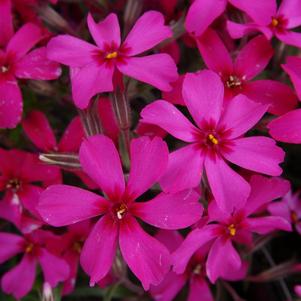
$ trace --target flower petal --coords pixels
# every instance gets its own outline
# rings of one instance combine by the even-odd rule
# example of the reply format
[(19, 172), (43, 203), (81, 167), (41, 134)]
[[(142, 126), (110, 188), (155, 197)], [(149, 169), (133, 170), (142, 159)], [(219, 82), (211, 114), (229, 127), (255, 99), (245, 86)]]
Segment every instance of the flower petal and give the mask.
[(301, 100), (301, 59), (300, 57), (292, 56), (287, 56), (286, 59), (286, 64), (283, 64), (282, 67), (289, 76), (293, 84), (299, 99)]
[(236, 7), (243, 11), (251, 17), (257, 24), (264, 25), (268, 25), (271, 21), (271, 17), (275, 15), (276, 15), (277, 5), (275, 0), (267, 0), (263, 1), (259, 0), (247, 1), (243, 0), (230, 0), (230, 3)]
[(126, 58), (126, 61), (117, 65), (117, 68), (123, 73), (128, 76), (149, 84), (163, 91), (169, 91), (173, 88), (170, 83), (178, 79), (177, 67), (172, 58), (167, 54), (161, 53), (163, 54), (155, 54), (146, 56)]
[(22, 97), (20, 89), (16, 81), (12, 80), (13, 81), (9, 81), (0, 83), (0, 128), (14, 128), (20, 122), (22, 113), (23, 107)]
[[(31, 111), (22, 122), (22, 127), (26, 134), (38, 149), (46, 151), (53, 151), (56, 145), (56, 140), (52, 129), (49, 123), (45, 114), (39, 111)], [(43, 135), (40, 134), (43, 133)]]
[(46, 54), (46, 47), (42, 47), (34, 50), (20, 59), (16, 65), (16, 74), (15, 72), (17, 78), (22, 78), (40, 80), (52, 80), (58, 78), (61, 74), (61, 70), (58, 64), (55, 62), (48, 60)]
[(0, 232), (0, 245), (2, 246), (0, 249), (0, 263), (2, 263), (19, 253), (23, 251), (23, 244), (24, 240), (21, 236), (9, 233)]
[(172, 260), (173, 270), (178, 274), (182, 274), (185, 270), (190, 259), (197, 250), (212, 240), (216, 237), (216, 231), (217, 225), (208, 225), (202, 228), (197, 228), (191, 231), (185, 239), (181, 245), (172, 255)]
[(113, 90), (113, 85), (112, 80), (113, 76), (114, 68), (108, 67), (104, 64), (100, 65), (94, 62), (88, 65), (87, 65), (79, 70), (71, 69), (72, 94), (74, 102), (77, 107), (81, 109), (85, 109), (89, 104), (91, 98), (97, 94), (103, 92), (108, 92)]
[(141, 137), (131, 141), (130, 150), (130, 156), (131, 166), (127, 186), (127, 193), (131, 196), (132, 200), (137, 198), (150, 188), (158, 181), (165, 171), (167, 167), (168, 161), (168, 149), (167, 145), (161, 138), (157, 137), (152, 138), (146, 137)]
[(50, 253), (45, 249), (42, 249), (39, 258), (45, 281), (49, 283), (51, 287), (55, 287), (59, 281), (60, 282), (61, 282), (67, 279), (68, 279), (69, 273), (69, 266), (67, 262), (62, 258), (57, 256)]
[(223, 210), (230, 213), (232, 212), (234, 208), (239, 208), (245, 203), (250, 192), (250, 187), (246, 180), (236, 172), (231, 169), (221, 158), (216, 158), (216, 161), (209, 158), (206, 158), (205, 163), (205, 167), (207, 176), (210, 186), (213, 195), (219, 207)]
[(166, 246), (170, 252), (173, 252), (180, 246), (184, 239), (182, 235), (177, 231), (171, 230), (165, 230), (161, 229), (155, 234), (155, 238)]
[(129, 48), (127, 54), (131, 56), (139, 54), (143, 52), (152, 48), (164, 40), (172, 36), (172, 32), (169, 26), (164, 26), (164, 17), (161, 13), (154, 11), (148, 11), (141, 16), (136, 22), (124, 41), (124, 47)]
[(260, 103), (264, 105), (269, 105), (268, 111), (273, 114), (277, 115), (281, 115), (293, 109), (297, 106), (297, 97), (290, 87), (283, 83), (277, 81), (271, 80), (256, 80), (256, 81), (245, 83), (243, 89), (242, 93), (252, 100)]
[(285, 153), (281, 148), (277, 146), (274, 140), (270, 138), (261, 136), (248, 137), (233, 140), (233, 144), (231, 147), (232, 150), (228, 153), (224, 153), (224, 157), (231, 162), (237, 165), (247, 169), (273, 176), (278, 176), (282, 173), (282, 169), (279, 165), (284, 159)]
[(199, 277), (195, 276), (191, 278), (190, 282), (190, 286), (189, 293), (187, 299), (187, 301), (199, 301), (201, 296), (202, 299), (201, 300), (204, 301), (214, 301), (214, 299), (211, 291), (208, 284), (203, 277)]
[(173, 105), (163, 100), (157, 100), (144, 108), (140, 114), (143, 122), (152, 124), (157, 125), (168, 132), (175, 137), (182, 140), (186, 142), (193, 142), (196, 140), (195, 135), (198, 131), (198, 129)]
[(0, 46), (5, 46), (9, 40), (13, 35), (13, 27), (12, 12), (11, 14), (12, 9), (11, 0), (2, 0), (0, 3), (1, 18), (0, 21)]
[(278, 10), (278, 15), (283, 15), (287, 21), (288, 22), (287, 27), (288, 28), (293, 28), (298, 26), (301, 25), (301, 2), (298, 0), (283, 0), (280, 5), (279, 9)]
[(264, 177), (260, 175), (255, 175), (250, 178), (251, 191), (250, 195), (248, 199), (247, 205), (245, 209), (248, 215), (255, 212), (263, 206), (278, 198), (282, 197), (290, 190), (290, 185), (289, 181), (279, 178), (275, 177), (271, 178)]
[(74, 37), (69, 35), (60, 35), (51, 39), (47, 46), (47, 57), (51, 60), (72, 67), (82, 67), (93, 62), (94, 61), (93, 57), (93, 53), (99, 49), (97, 47), (80, 39)]
[(224, 91), (224, 86), (220, 78), (217, 74), (212, 71), (204, 70), (196, 73), (187, 73), (184, 80), (183, 85), (183, 91), (182, 91), (185, 104), (186, 104), (190, 113), (198, 126), (200, 126), (204, 120), (213, 121), (217, 123), (220, 117), (223, 103)]
[(30, 255), (26, 254), (23, 257), (20, 263), (10, 270), (2, 277), (1, 284), (3, 292), (7, 294), (11, 294), (17, 299), (24, 297), (32, 288), (34, 283), (36, 272), (36, 264), (35, 260)]
[(288, 143), (299, 144), (301, 143), (301, 122), (300, 124), (301, 116), (301, 109), (297, 109), (287, 113), (271, 121), (268, 125), (269, 133), (275, 140)]
[(246, 221), (249, 230), (256, 233), (264, 235), (273, 231), (278, 230), (288, 231), (292, 231), (291, 224), (285, 219), (281, 217), (275, 216), (269, 216), (265, 217), (247, 218)]
[[(260, 30), (259, 26), (258, 26), (255, 24), (242, 24), (227, 20), (227, 30), (232, 38), (234, 39), (238, 39), (246, 35), (248, 35), (257, 31)], [(269, 33), (269, 38), (271, 38), (272, 34), (271, 29)], [(267, 36), (265, 33), (264, 34)]]
[(108, 203), (105, 199), (98, 195), (83, 189), (66, 185), (54, 185), (49, 187), (42, 193), (38, 207), (38, 211), (46, 222), (54, 226), (62, 226), (72, 224), (104, 213), (107, 208)]
[(270, 204), (269, 204), (267, 208), (270, 214), (274, 216), (279, 216), (285, 219), (289, 222), (291, 222), (291, 211), (287, 203), (283, 201), (279, 201), (277, 202), (273, 202)]
[(196, 40), (198, 48), (203, 59), (207, 67), (211, 70), (217, 73), (226, 74), (231, 74), (233, 70), (233, 66), (231, 57), (228, 51), (223, 42), (216, 32), (209, 28), (201, 37)]
[(235, 138), (242, 135), (250, 129), (261, 119), (268, 109), (268, 105), (263, 105), (250, 100), (246, 96), (242, 95), (238, 95), (232, 99), (229, 103), (224, 111), (221, 119), (220, 124), (225, 126), (228, 131), (229, 129), (229, 134), (231, 138)]
[[(206, 267), (207, 275), (209, 279), (212, 283), (215, 283), (217, 279), (229, 270), (239, 270), (242, 264), (241, 259), (239, 255), (233, 246), (230, 239), (225, 239), (222, 237), (216, 240), (213, 244), (209, 252), (208, 258), (206, 263)], [(224, 255), (227, 254), (227, 256)]]
[(168, 166), (166, 172), (160, 180), (160, 185), (165, 192), (175, 192), (180, 191), (185, 189), (194, 188), (198, 186), (200, 182), (202, 175), (204, 157), (202, 155), (196, 144), (192, 144), (181, 148), (171, 153), (169, 156)]
[(119, 47), (120, 43), (120, 29), (117, 15), (112, 13), (110, 14), (103, 20), (96, 24), (91, 14), (89, 13), (87, 21), (89, 29), (90, 32), (96, 44), (103, 50), (107, 44), (111, 46), (113, 43), (115, 47)]
[(80, 261), (82, 266), (84, 270), (90, 277), (90, 285), (94, 285), (94, 284), (102, 279), (107, 275), (111, 268), (115, 256), (117, 244), (118, 232), (118, 224), (112, 219), (110, 215), (106, 215), (100, 219), (93, 228), (86, 241), (83, 247), (81, 254)]
[(161, 193), (153, 199), (149, 201), (136, 203), (134, 209), (134, 214), (145, 222), (158, 228), (172, 230), (180, 229), (188, 227), (197, 222), (202, 217), (203, 208), (199, 201), (199, 194), (192, 190), (186, 190), (180, 192), (171, 194)]
[(301, 33), (297, 32), (290, 31), (286, 31), (284, 32), (276, 32), (276, 34), (277, 38), (286, 44), (291, 45), (296, 47), (301, 48)]
[(259, 35), (248, 42), (242, 49), (239, 53), (235, 61), (234, 68), (237, 74), (239, 74), (242, 78), (247, 80), (251, 79), (261, 72), (267, 65), (272, 57), (274, 52), (272, 47), (268, 40), (263, 35)]
[(10, 40), (6, 48), (7, 52), (10, 52), (15, 53), (17, 58), (21, 58), (43, 38), (43, 33), (41, 27), (35, 24), (31, 23), (27, 23), (21, 27), (14, 35)]
[(170, 257), (169, 252), (166, 247), (157, 240), (145, 232), (134, 218), (130, 216), (127, 216), (120, 225), (120, 231), (119, 242), (122, 255), (125, 261), (131, 270), (142, 283), (144, 289), (148, 290), (151, 284), (158, 285), (163, 280), (164, 276), (168, 273), (170, 265)]
[(65, 130), (63, 135), (58, 145), (58, 149), (62, 152), (78, 152), (80, 146), (84, 138), (84, 131), (79, 116), (73, 118)]
[(155, 286), (151, 286), (150, 291), (151, 296), (152, 296), (155, 301), (172, 301), (181, 290), (184, 286), (186, 282), (186, 275), (178, 275), (171, 271), (170, 271), (159, 285)]
[(172, 90), (169, 92), (163, 92), (162, 94), (162, 98), (167, 101), (173, 104), (178, 105), (176, 104), (180, 105), (185, 106), (185, 105), (182, 94), (182, 88), (184, 77), (184, 75), (180, 75), (178, 79), (174, 82), (172, 84)]
[(187, 14), (185, 22), (185, 27), (188, 32), (193, 35), (197, 36), (197, 37), (202, 35), (213, 21), (220, 15), (224, 12), (227, 2), (228, 1), (222, 0), (217, 0), (213, 2), (210, 0), (195, 0), (190, 7)]
[(81, 145), (79, 154), (80, 158), (80, 162), (84, 170), (99, 186), (108, 196), (111, 200), (119, 200), (125, 189), (124, 177), (120, 159), (118, 152), (112, 140), (103, 135), (97, 135), (95, 136), (86, 138)]

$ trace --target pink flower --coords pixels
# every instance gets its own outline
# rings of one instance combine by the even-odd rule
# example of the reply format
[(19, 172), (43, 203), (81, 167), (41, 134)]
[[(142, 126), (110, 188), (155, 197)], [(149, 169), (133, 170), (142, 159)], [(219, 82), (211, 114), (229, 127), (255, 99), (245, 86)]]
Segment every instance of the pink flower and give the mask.
[(57, 246), (56, 250), (57, 252), (59, 247), (61, 255), (68, 264), (70, 269), (69, 277), (64, 281), (63, 290), (63, 294), (68, 294), (72, 292), (75, 286), (78, 269), (79, 260), (82, 247), (84, 241), (87, 237), (91, 229), (91, 224), (88, 220), (83, 222), (77, 223), (68, 227), (68, 232), (62, 236), (62, 238), (60, 241), (60, 245)]
[(229, 271), (239, 271), (242, 267), (242, 262), (240, 256), (234, 247), (233, 243), (243, 244), (251, 246), (252, 242), (252, 233), (265, 234), (275, 230), (279, 230), (291, 231), (291, 225), (283, 217), (273, 216), (249, 217), (272, 200), (282, 196), (289, 190), (289, 183), (283, 179), (277, 178), (273, 178), (269, 179), (261, 176), (253, 176), (250, 181), (251, 189), (251, 193), (247, 201), (241, 204), (233, 211), (224, 212), (220, 210), (214, 201), (210, 203), (208, 211), (209, 219), (209, 224), (201, 228), (197, 228), (188, 235), (179, 249), (172, 254), (174, 269), (175, 273), (183, 273), (192, 255), (201, 247), (209, 243), (211, 245), (206, 264), (207, 277), (214, 283), (220, 277), (225, 277)]
[[(213, 301), (214, 299), (207, 282), (204, 267), (204, 260), (208, 247), (205, 247), (197, 252), (190, 261), (184, 273), (178, 274), (172, 271), (169, 272), (161, 283), (157, 286), (151, 286), (150, 292), (155, 301), (172, 301), (185, 285), (189, 281), (189, 291), (187, 301), (191, 301), (198, 300), (201, 295), (202, 297), (202, 301)], [(183, 241), (182, 237), (177, 231), (160, 230), (156, 236), (158, 240), (168, 247), (169, 251), (173, 252), (180, 246)]]
[(294, 290), (297, 296), (301, 297), (301, 285), (295, 285)]
[(28, 23), (23, 26), (12, 36), (12, 32), (8, 31), (0, 30), (0, 41), (6, 41), (9, 36), (9, 40), (4, 49), (0, 49), (0, 128), (12, 128), (16, 126), (21, 119), (22, 111), (22, 97), (20, 89), (17, 82), (17, 78), (22, 79), (28, 79), (47, 80), (56, 79), (60, 74), (60, 69), (57, 63), (49, 61), (46, 56), (46, 47), (41, 47), (29, 52), (43, 37), (40, 27), (31, 23)]
[(300, 101), (301, 99), (301, 57), (291, 56), (286, 56), (286, 63), (281, 65), (283, 66), (282, 67), (289, 76), (293, 84), (299, 99)]
[(291, 191), (285, 195), (282, 199), (282, 200), (277, 202), (271, 203), (268, 207), (269, 212), (273, 215), (278, 216), (280, 216), (287, 220), (288, 222), (293, 224), (298, 232), (301, 234), (301, 205), (300, 192), (294, 193), (294, 195)]
[(59, 142), (57, 143), (53, 130), (46, 117), (45, 114), (39, 111), (31, 111), (22, 122), (22, 126), (25, 133), (28, 137), (38, 149), (47, 152), (77, 152), (84, 137), (84, 133), (82, 125), (79, 117), (74, 117), (68, 126), (65, 131)]
[(241, 137), (244, 133), (255, 125), (267, 110), (267, 106), (262, 105), (251, 101), (243, 95), (236, 96), (223, 111), (224, 86), (219, 76), (211, 71), (202, 71), (195, 74), (186, 74), (183, 85), (183, 97), (189, 111), (197, 126), (196, 127), (179, 111), (171, 104), (163, 100), (159, 100), (147, 106), (141, 113), (143, 122), (156, 124), (177, 138), (190, 144), (172, 153), (169, 160), (167, 171), (160, 181), (164, 191), (177, 191), (197, 186), (200, 182), (204, 165), (207, 176), (213, 195), (221, 209), (230, 211), (235, 207), (239, 206), (244, 203), (250, 192), (249, 184), (239, 174), (235, 172), (226, 164), (226, 160), (244, 168), (270, 175), (276, 176), (281, 174), (281, 169), (278, 165), (284, 159), (284, 152), (275, 145), (275, 141), (269, 138), (260, 136), (252, 137)]
[(170, 264), (168, 250), (159, 242), (143, 230), (137, 221), (136, 217), (158, 228), (169, 229), (185, 228), (196, 222), (201, 217), (202, 208), (198, 201), (199, 195), (193, 191), (183, 191), (175, 194), (161, 193), (149, 202), (135, 202), (135, 200), (150, 188), (161, 177), (167, 166), (168, 152), (166, 143), (159, 138), (152, 139), (145, 137), (132, 140), (130, 153), (131, 163), (131, 169), (126, 186), (119, 156), (112, 140), (100, 134), (87, 139), (82, 144), (80, 150), (80, 161), (83, 169), (99, 186), (105, 192), (106, 198), (88, 191), (75, 187), (64, 185), (51, 186), (42, 193), (38, 209), (45, 221), (54, 226), (62, 226), (78, 222), (96, 216), (103, 215), (94, 226), (85, 243), (81, 255), (81, 264), (86, 273), (91, 277), (90, 281), (91, 285), (101, 280), (109, 273), (114, 259), (118, 240), (122, 256), (132, 271), (142, 283), (146, 291), (151, 284), (159, 284), (168, 271)]
[(162, 14), (154, 11), (149, 11), (139, 18), (123, 43), (121, 45), (120, 30), (118, 20), (116, 14), (111, 14), (99, 23), (95, 23), (91, 15), (88, 16), (88, 24), (89, 30), (97, 46), (93, 45), (74, 37), (67, 35), (59, 36), (52, 39), (47, 46), (48, 52), (48, 57), (53, 60), (71, 67), (72, 94), (76, 106), (82, 109), (87, 107), (91, 98), (99, 92), (113, 91), (113, 81), (114, 73), (121, 73), (152, 85), (162, 90), (167, 90), (171, 89), (170, 82), (177, 80), (177, 69), (175, 64), (170, 56), (166, 54), (155, 54), (147, 56), (137, 57), (133, 57), (148, 50), (172, 35), (171, 31), (168, 27), (164, 25), (164, 19)]
[(36, 206), (43, 188), (37, 185), (37, 183), (41, 183), (45, 186), (50, 182), (56, 180), (57, 174), (56, 170), (49, 166), (42, 164), (34, 154), (18, 150), (13, 150), (7, 151), (0, 148), (0, 191), (4, 192), (3, 200), (0, 201), (0, 217), (9, 220), (23, 231), (27, 232), (32, 230), (32, 227), (40, 226), (41, 222), (39, 213), (36, 210)]
[(1, 283), (2, 289), (5, 293), (13, 295), (16, 299), (19, 299), (26, 295), (31, 289), (34, 283), (36, 275), (36, 266), (38, 262), (43, 272), (45, 282), (49, 283), (51, 287), (55, 287), (59, 281), (64, 281), (69, 276), (69, 269), (68, 265), (65, 261), (52, 253), (47, 245), (51, 239), (58, 239), (50, 232), (38, 230), (30, 234), (22, 236), (9, 233), (0, 232), (0, 242), (2, 247), (0, 249), (0, 263), (4, 262), (18, 254), (23, 253), (23, 256), (20, 263), (7, 272), (2, 278)]
[[(176, 274), (174, 271), (170, 271), (159, 285), (151, 287), (150, 292), (155, 301), (172, 301), (184, 286), (186, 282), (189, 282), (189, 289), (187, 301), (197, 301), (202, 295), (202, 301), (213, 301), (214, 299), (207, 281), (205, 264), (206, 266), (206, 257), (210, 248), (210, 244), (207, 244), (198, 249), (190, 259), (184, 272), (180, 274)], [(179, 248), (183, 241), (182, 237), (177, 231), (160, 230), (156, 236), (157, 239), (166, 245), (171, 253), (176, 251), (177, 248)], [(244, 262), (241, 269), (237, 271), (231, 270), (226, 271), (224, 279), (231, 281), (235, 281), (243, 279), (246, 275), (248, 264)]]
[(252, 100), (264, 104), (269, 104), (269, 112), (278, 115), (286, 113), (296, 107), (297, 102), (297, 98), (295, 94), (288, 85), (272, 80), (262, 80), (250, 81), (264, 69), (273, 55), (273, 50), (270, 44), (265, 37), (261, 35), (254, 38), (247, 43), (238, 53), (234, 62), (224, 44), (215, 31), (208, 29), (197, 41), (198, 48), (208, 68), (219, 74), (225, 86), (225, 97), (228, 101), (238, 94), (243, 94)]
[(269, 133), (275, 140), (288, 143), (299, 144), (301, 143), (301, 109), (296, 109), (285, 114), (271, 121), (267, 126), (269, 130)]
[(294, 0), (282, 0), (279, 8), (277, 10), (277, 4), (276, 0), (268, 0), (262, 1), (258, 0), (254, 1), (242, 0), (231, 0), (231, 3), (244, 12), (251, 18), (251, 22), (246, 24), (240, 24), (230, 21), (227, 22), (228, 31), (233, 38), (239, 38), (251, 32), (260, 31), (269, 39), (274, 35), (283, 42), (290, 45), (301, 47), (301, 33), (291, 31), (292, 28), (295, 28), (301, 25), (301, 2)]

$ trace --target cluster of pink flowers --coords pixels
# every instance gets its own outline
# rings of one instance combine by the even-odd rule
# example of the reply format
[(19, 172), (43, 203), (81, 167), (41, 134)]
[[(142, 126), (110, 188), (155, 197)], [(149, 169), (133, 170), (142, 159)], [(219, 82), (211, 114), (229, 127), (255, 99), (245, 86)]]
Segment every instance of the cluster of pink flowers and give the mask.
[[(182, 1), (170, 0), (154, 1), (99, 1), (107, 4), (68, 4), (58, 1), (44, 1), (0, 0), (0, 124), (1, 132), (0, 165), (0, 254), (2, 291), (19, 299), (29, 294), (34, 286), (41, 290), (47, 301), (57, 286), (57, 294), (68, 295), (76, 292), (78, 275), (88, 275), (84, 285), (97, 287), (104, 295), (108, 287), (124, 286), (139, 298), (161, 301), (186, 300), (215, 301), (222, 287), (236, 300), (242, 300), (229, 282), (274, 280), (274, 274), (278, 275), (287, 298), (301, 294), (300, 283), (294, 282), (290, 293), (282, 276), (301, 271), (300, 264), (294, 264), (287, 268), (276, 266), (266, 247), (276, 233), (294, 232), (301, 235), (301, 201), (298, 183), (289, 182), (292, 178), (282, 176), (286, 152), (279, 143), (301, 144), (301, 109), (297, 109), (301, 96), (301, 32), (291, 30), (301, 26), (301, 0), (281, 0), (277, 9), (277, 0), (193, 0), (187, 8)], [(255, 254), (262, 249), (273, 269), (254, 276)], [(76, 8), (75, 12), (66, 11), (66, 4)], [(39, 102), (32, 93), (42, 98)]]

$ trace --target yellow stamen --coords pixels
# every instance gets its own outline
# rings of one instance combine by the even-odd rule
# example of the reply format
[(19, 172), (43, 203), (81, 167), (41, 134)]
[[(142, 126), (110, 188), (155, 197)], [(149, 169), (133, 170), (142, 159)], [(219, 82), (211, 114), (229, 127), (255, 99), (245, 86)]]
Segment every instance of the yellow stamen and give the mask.
[(232, 225), (228, 226), (228, 229), (231, 236), (235, 236), (236, 234), (236, 229), (234, 224), (230, 224)]
[(25, 253), (30, 253), (33, 249), (34, 245), (31, 243), (28, 245), (27, 246), (25, 249)]
[(117, 57), (118, 56), (118, 52), (116, 51), (109, 53), (104, 57), (107, 59), (113, 59)]
[(218, 140), (214, 135), (210, 134), (209, 133), (208, 138), (210, 141), (211, 142), (215, 145), (219, 144), (218, 143)]
[(279, 21), (275, 18), (272, 18), (272, 20), (271, 24), (273, 27), (277, 27), (279, 25)]

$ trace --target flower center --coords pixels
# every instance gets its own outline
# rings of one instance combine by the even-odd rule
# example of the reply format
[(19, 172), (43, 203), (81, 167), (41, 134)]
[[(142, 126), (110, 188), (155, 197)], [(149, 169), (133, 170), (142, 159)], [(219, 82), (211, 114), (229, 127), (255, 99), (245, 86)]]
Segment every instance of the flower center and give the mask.
[(72, 248), (75, 252), (80, 253), (82, 248), (82, 243), (78, 241), (76, 243), (75, 241), (72, 247)]
[(290, 216), (292, 223), (297, 223), (298, 221), (298, 216), (296, 212), (295, 211), (291, 211)]
[(237, 231), (235, 226), (236, 225), (232, 224), (228, 226), (228, 230), (230, 235), (233, 236), (237, 235), (236, 234), (236, 230)]
[(216, 145), (220, 142), (218, 140), (213, 134), (209, 134), (207, 137), (207, 141), (212, 144), (215, 145)]
[(240, 87), (242, 85), (242, 81), (238, 77), (234, 75), (230, 75), (227, 81), (226, 82), (226, 86), (229, 88), (233, 88)]
[(115, 212), (117, 219), (122, 220), (126, 214), (128, 210), (127, 206), (123, 203), (121, 204), (120, 204), (115, 208)]
[(30, 243), (26, 246), (25, 251), (25, 253), (31, 253), (33, 251), (34, 245), (31, 243)]
[(108, 59), (113, 59), (117, 58), (118, 54), (118, 52), (116, 51), (112, 52), (110, 52), (106, 54), (105, 58)]
[(0, 68), (0, 72), (3, 73), (3, 74), (8, 72), (9, 70), (9, 66), (7, 65), (2, 65)]
[(20, 189), (21, 185), (21, 181), (18, 179), (12, 179), (10, 180), (9, 180), (6, 186), (6, 189), (10, 189), (16, 192), (17, 191)]
[(273, 17), (272, 16), (271, 26), (273, 27), (277, 27), (279, 24), (279, 20), (277, 18)]
[(202, 265), (201, 264), (197, 264), (194, 268), (192, 272), (194, 273), (192, 274), (199, 275), (200, 275), (202, 271)]

